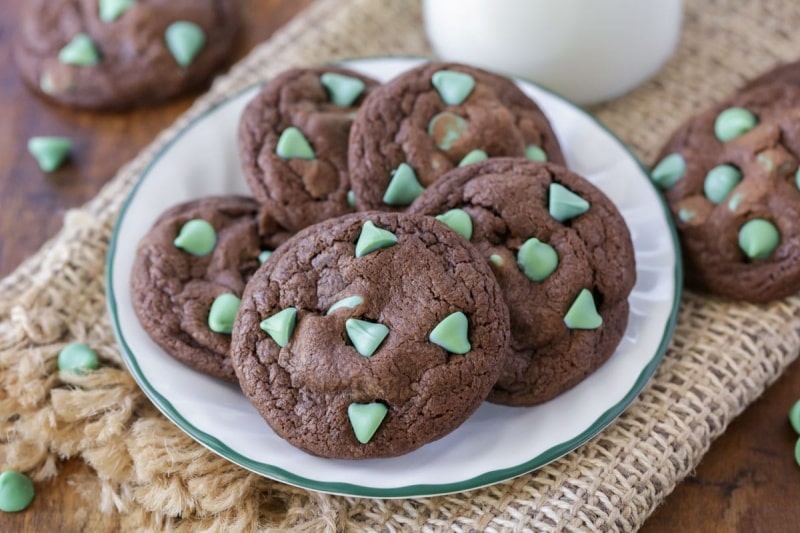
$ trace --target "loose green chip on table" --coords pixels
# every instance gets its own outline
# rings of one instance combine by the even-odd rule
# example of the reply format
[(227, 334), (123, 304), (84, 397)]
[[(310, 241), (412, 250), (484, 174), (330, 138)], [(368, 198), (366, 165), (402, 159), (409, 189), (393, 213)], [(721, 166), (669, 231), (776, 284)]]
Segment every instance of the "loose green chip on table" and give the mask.
[(7, 470), (0, 474), (0, 510), (4, 512), (16, 512), (21, 511), (28, 507), (32, 501), (34, 496), (34, 487), (32, 481), (25, 475), (13, 470)]
[(38, 136), (31, 138), (28, 142), (28, 149), (31, 154), (36, 160), (40, 168), (44, 172), (53, 172), (61, 166), (69, 154), (72, 148), (72, 144), (70, 139), (65, 137), (49, 136)]
[(799, 437), (795, 445), (795, 460), (799, 467), (800, 465), (800, 439)]
[(800, 400), (798, 400), (792, 407), (789, 412), (789, 420), (794, 430), (800, 435)]

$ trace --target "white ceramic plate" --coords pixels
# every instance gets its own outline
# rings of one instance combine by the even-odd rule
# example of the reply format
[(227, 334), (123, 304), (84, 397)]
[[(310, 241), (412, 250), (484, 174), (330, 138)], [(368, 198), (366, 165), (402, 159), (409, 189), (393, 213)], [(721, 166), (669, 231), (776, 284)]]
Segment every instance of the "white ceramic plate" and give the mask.
[[(538, 102), (551, 121), (570, 167), (600, 187), (619, 208), (631, 231), (635, 249), (638, 280), (630, 296), (631, 314), (625, 336), (613, 356), (594, 374), (569, 391), (544, 404), (530, 408), (513, 408), (484, 403), (470, 419), (448, 436), (399, 458), (352, 461), (324, 459), (305, 454), (276, 436), (236, 387), (193, 371), (165, 354), (144, 332), (132, 309), (129, 282), (137, 244), (164, 210), (177, 203), (213, 194), (249, 193), (239, 168), (236, 144), (237, 125), (242, 110), (258, 89), (254, 87), (226, 100), (186, 126), (143, 173), (124, 206), (110, 245), (107, 266), (107, 301), (119, 343), (131, 373), (154, 404), (181, 429), (214, 452), (254, 472), (287, 483), (319, 491), (369, 497), (414, 497), (462, 491), (491, 484), (531, 471), (571, 451), (604, 428), (627, 407), (651, 377), (667, 346), (677, 313), (682, 278), (674, 228), (662, 202), (643, 168), (622, 142), (582, 110), (558, 96), (521, 80), (519, 86)], [(384, 81), (421, 62), (418, 58), (373, 58), (349, 61), (344, 65)]]

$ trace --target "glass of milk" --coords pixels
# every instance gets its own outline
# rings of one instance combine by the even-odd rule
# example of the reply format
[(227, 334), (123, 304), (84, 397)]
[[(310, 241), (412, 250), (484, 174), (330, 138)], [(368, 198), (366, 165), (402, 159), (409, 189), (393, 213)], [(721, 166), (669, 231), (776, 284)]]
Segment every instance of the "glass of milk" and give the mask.
[(532, 80), (580, 104), (592, 104), (619, 96), (651, 76), (666, 62), (678, 43), (682, 19), (682, 0), (422, 0), (425, 29), (434, 51), (443, 60), (461, 62)]

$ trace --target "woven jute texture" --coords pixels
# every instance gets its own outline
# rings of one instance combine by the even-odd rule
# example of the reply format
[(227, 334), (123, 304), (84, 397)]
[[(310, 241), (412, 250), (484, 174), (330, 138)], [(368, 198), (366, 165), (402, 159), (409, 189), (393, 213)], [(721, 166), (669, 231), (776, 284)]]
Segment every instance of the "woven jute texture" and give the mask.
[[(56, 475), (62, 458), (81, 457), (96, 475), (75, 485), (87, 495), (87, 503), (116, 516), (121, 529), (254, 531), (264, 529), (399, 531), (403, 530), (515, 530), (576, 531), (635, 530), (683, 477), (692, 470), (715, 437), (786, 368), (800, 350), (800, 298), (793, 297), (763, 307), (736, 303), (685, 293), (674, 338), (653, 380), (623, 415), (594, 439), (556, 462), (507, 482), (464, 493), (425, 499), (383, 500), (337, 497), (298, 489), (254, 475), (209, 452), (160, 415), (139, 390), (123, 364), (110, 327), (104, 299), (104, 261), (110, 234), (121, 205), (137, 176), (183, 125), (226, 96), (289, 67), (317, 64), (339, 58), (393, 54), (428, 54), (416, 1), (320, 0), (224, 76), (192, 109), (129, 164), (84, 208), (67, 213), (62, 232), (0, 285), (0, 464), (26, 472), (40, 483)], [(670, 131), (687, 116), (728, 94), (746, 79), (800, 52), (800, 8), (794, 0), (687, 0), (683, 35), (678, 51), (658, 76), (628, 95), (592, 110), (648, 164)], [(84, 377), (57, 372), (58, 349), (72, 341), (84, 341), (99, 350), (103, 368)]]

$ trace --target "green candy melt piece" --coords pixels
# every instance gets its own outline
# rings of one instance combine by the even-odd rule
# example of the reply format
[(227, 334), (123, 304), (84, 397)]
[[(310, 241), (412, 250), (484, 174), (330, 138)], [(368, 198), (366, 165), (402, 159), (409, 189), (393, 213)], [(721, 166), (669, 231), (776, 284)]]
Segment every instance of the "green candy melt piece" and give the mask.
[(756, 160), (767, 172), (771, 172), (774, 167), (774, 163), (772, 159), (768, 156), (762, 153), (757, 155)]
[(564, 222), (581, 214), (589, 210), (590, 205), (587, 201), (568, 189), (562, 185), (557, 183), (551, 183), (549, 190), (549, 212), (552, 217), (560, 222)]
[(740, 206), (741, 202), (744, 198), (744, 193), (735, 193), (730, 199), (728, 203), (728, 207), (730, 211), (735, 212)]
[(39, 87), (42, 92), (49, 95), (57, 94), (59, 91), (54, 82), (52, 76), (48, 72), (44, 72), (40, 77), (39, 82)]
[(347, 205), (353, 209), (356, 205), (356, 200), (355, 193), (353, 190), (349, 190), (346, 197)]
[(309, 160), (315, 159), (315, 152), (304, 135), (298, 128), (292, 126), (285, 129), (280, 136), (276, 146), (276, 154), (283, 159), (289, 159), (293, 158)]
[(800, 435), (800, 400), (798, 400), (791, 408), (788, 415), (790, 423), (795, 431)]
[(799, 167), (795, 175), (795, 183), (798, 189), (800, 189), (800, 167)]
[(442, 99), (442, 101), (449, 105), (459, 105), (467, 99), (475, 87), (475, 80), (471, 75), (462, 72), (447, 70), (440, 70), (433, 74), (431, 80), (432, 84), (436, 89)]
[(557, 267), (559, 262), (558, 256), (554, 248), (548, 244), (540, 241), (535, 238), (529, 238), (520, 248), (517, 255), (517, 261), (520, 267), (528, 278), (534, 281), (542, 281), (551, 275)]
[(166, 45), (175, 60), (180, 66), (185, 68), (190, 65), (206, 44), (206, 37), (202, 28), (198, 25), (189, 21), (176, 21), (168, 26), (165, 32), (165, 39)]
[(439, 149), (444, 150), (448, 150), (459, 140), (461, 136), (466, 130), (468, 126), (467, 120), (460, 116), (450, 112), (445, 111), (435, 115), (430, 121), (428, 127), (428, 133), (433, 139)]
[(76, 342), (67, 345), (59, 351), (58, 360), (58, 368), (62, 371), (69, 371), (79, 374), (84, 374), (99, 367), (99, 359), (97, 353), (90, 347), (84, 343)]
[(259, 254), (258, 259), (260, 264), (263, 264), (271, 256), (273, 252), (270, 250), (264, 250)]
[(596, 329), (601, 326), (603, 321), (596, 309), (595, 303), (591, 292), (587, 289), (582, 289), (565, 315), (564, 320), (567, 327), (571, 329), (583, 329), (587, 330)]
[(719, 141), (725, 142), (729, 141), (751, 130), (757, 125), (758, 121), (757, 117), (751, 112), (746, 109), (739, 107), (733, 107), (725, 110), (720, 113), (715, 120), (714, 127), (714, 132)]
[(434, 217), (448, 226), (453, 230), (468, 240), (470, 240), (473, 232), (473, 223), (470, 215), (463, 210), (456, 208)]
[(712, 168), (707, 174), (704, 181), (704, 193), (708, 200), (714, 204), (720, 204), (742, 180), (742, 174), (740, 170), (734, 166), (725, 164)]
[(342, 107), (350, 107), (359, 97), (365, 91), (365, 84), (362, 80), (353, 77), (331, 72), (325, 72), (320, 77), (320, 81), (327, 91), (331, 101), (335, 105)]
[(475, 149), (466, 154), (461, 160), (458, 165), (460, 167), (466, 166), (489, 158), (488, 154), (484, 151), (479, 149)]
[(795, 444), (794, 453), (795, 461), (798, 466), (800, 466), (800, 439), (799, 437)]
[(326, 313), (326, 315), (329, 315), (338, 309), (346, 308), (351, 309), (361, 305), (364, 301), (362, 297), (357, 295), (353, 295), (344, 298), (332, 304)]
[(780, 235), (778, 230), (772, 222), (762, 219), (752, 219), (744, 224), (739, 231), (738, 243), (742, 251), (751, 259), (764, 259), (770, 256), (780, 241)]
[(181, 228), (178, 235), (173, 242), (175, 246), (193, 255), (200, 256), (204, 256), (209, 254), (213, 250), (216, 243), (216, 232), (210, 223), (202, 219), (192, 219), (184, 224)]
[(471, 350), (471, 345), (468, 339), (468, 320), (466, 316), (463, 312), (458, 311), (449, 315), (440, 322), (431, 332), (429, 336), (429, 341), (441, 347), (449, 352), (457, 354), (465, 354)]
[(351, 403), (348, 407), (348, 417), (354, 431), (356, 438), (360, 443), (365, 444), (371, 440), (375, 433), (382, 423), (388, 411), (388, 407), (380, 402), (374, 402), (365, 404), (355, 403)]
[(288, 344), (290, 338), (293, 333), (296, 323), (297, 309), (293, 307), (289, 307), (261, 321), (259, 327), (264, 331), (282, 348)]
[(349, 338), (358, 353), (365, 357), (371, 357), (390, 332), (389, 328), (382, 324), (369, 322), (353, 318), (351, 318), (345, 321), (345, 328)]
[(93, 66), (100, 62), (100, 55), (94, 42), (88, 34), (84, 33), (79, 33), (66, 45), (59, 51), (58, 58), (61, 63), (70, 65), (81, 66)]
[(32, 137), (28, 142), (28, 149), (30, 153), (36, 160), (40, 169), (44, 172), (53, 172), (61, 166), (71, 151), (72, 145), (71, 140), (65, 137), (45, 136)]
[(388, 205), (399, 206), (409, 205), (417, 197), (424, 191), (424, 187), (419, 183), (415, 172), (411, 166), (406, 163), (402, 163), (392, 172), (392, 176), (384, 195), (382, 201)]
[(217, 333), (230, 334), (232, 331), (235, 318), (241, 303), (241, 299), (234, 294), (230, 293), (225, 293), (216, 297), (211, 306), (209, 311), (208, 322), (209, 329)]
[(664, 157), (652, 170), (650, 174), (651, 179), (660, 189), (669, 189), (682, 178), (686, 171), (686, 164), (682, 155), (678, 153), (673, 153)]
[(395, 245), (398, 241), (397, 237), (389, 231), (375, 226), (371, 221), (366, 221), (363, 226), (358, 240), (355, 247), (355, 257), (362, 257), (372, 252), (383, 248), (387, 248)]
[(525, 150), (525, 157), (530, 160), (534, 161), (543, 162), (547, 162), (547, 155), (542, 148), (536, 145), (528, 145)]
[(683, 223), (688, 223), (696, 216), (696, 212), (692, 210), (685, 208), (681, 207), (678, 213), (678, 217)]
[(493, 265), (497, 267), (499, 267), (503, 266), (504, 262), (503, 257), (498, 254), (491, 254), (489, 258), (489, 262)]
[(25, 475), (13, 470), (7, 470), (0, 474), (0, 511), (7, 512), (17, 512), (26, 509), (32, 501), (34, 496), (34, 487), (32, 481)]
[(124, 14), (127, 10), (135, 4), (135, 0), (99, 0), (98, 5), (98, 14), (101, 21), (108, 23), (114, 21)]

